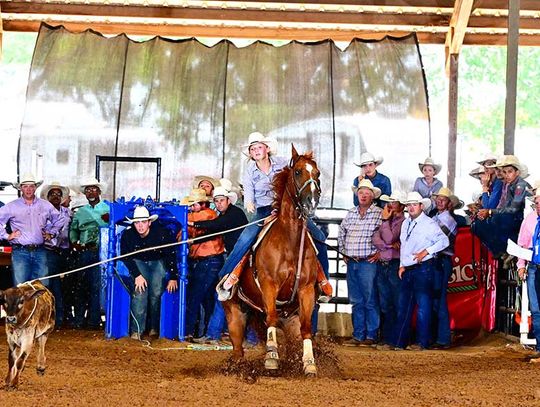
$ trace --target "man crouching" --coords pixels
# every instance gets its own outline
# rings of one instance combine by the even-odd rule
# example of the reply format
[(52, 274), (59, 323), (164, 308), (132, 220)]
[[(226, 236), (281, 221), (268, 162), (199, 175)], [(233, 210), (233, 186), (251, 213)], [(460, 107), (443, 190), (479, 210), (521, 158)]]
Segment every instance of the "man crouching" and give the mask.
[(45, 346), (49, 334), (54, 329), (55, 321), (55, 301), (50, 291), (40, 281), (32, 281), (0, 292), (0, 304), (6, 312), (6, 332), (9, 349), (8, 360), (8, 373), (6, 379), (6, 388), (13, 388), (17, 386), (20, 374), (24, 368), (27, 359), (32, 349), (35, 339), (39, 345), (37, 359), (37, 374), (44, 375), (46, 367)]

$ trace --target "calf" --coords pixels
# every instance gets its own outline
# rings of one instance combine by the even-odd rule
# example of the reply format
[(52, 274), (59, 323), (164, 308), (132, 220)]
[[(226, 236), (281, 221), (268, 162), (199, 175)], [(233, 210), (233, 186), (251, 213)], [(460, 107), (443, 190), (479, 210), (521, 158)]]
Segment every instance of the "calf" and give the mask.
[(37, 339), (39, 346), (37, 358), (37, 373), (43, 375), (46, 369), (45, 346), (49, 333), (54, 329), (55, 319), (55, 300), (50, 291), (40, 282), (36, 281), (17, 286), (4, 291), (0, 291), (0, 305), (4, 307), (6, 314), (6, 331), (9, 348), (8, 361), (9, 368), (6, 380), (6, 388), (14, 388), (18, 385), (19, 376), (32, 349), (34, 341)]

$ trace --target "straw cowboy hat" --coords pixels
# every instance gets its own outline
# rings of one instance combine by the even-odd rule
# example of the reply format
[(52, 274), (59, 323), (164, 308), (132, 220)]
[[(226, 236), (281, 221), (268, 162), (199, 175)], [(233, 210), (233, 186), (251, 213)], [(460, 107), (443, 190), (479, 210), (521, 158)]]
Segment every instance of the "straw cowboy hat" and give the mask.
[(14, 188), (20, 190), (22, 185), (27, 184), (35, 184), (36, 188), (40, 186), (43, 182), (41, 179), (41, 181), (37, 181), (35, 176), (34, 175), (30, 173), (26, 173), (21, 176), (19, 182), (17, 182), (13, 183)]
[(151, 216), (147, 208), (143, 206), (136, 206), (133, 213), (133, 218), (130, 218), (126, 216), (126, 222), (130, 224), (136, 222), (149, 220), (151, 222), (155, 221), (158, 217), (157, 213)]
[(217, 187), (214, 191), (214, 198), (222, 196), (225, 197), (229, 198), (231, 204), (233, 205), (237, 202), (238, 198), (236, 192), (230, 191), (225, 188), (220, 186), (221, 187)]
[(483, 174), (485, 173), (485, 169), (483, 165), (480, 165), (480, 166), (474, 169), (469, 172), (469, 176), (470, 176), (476, 179), (480, 179), (481, 174)]
[(488, 161), (491, 161), (496, 162), (497, 160), (497, 156), (493, 154), (490, 153), (485, 156), (484, 157), (484, 158), (479, 161), (476, 162), (482, 166), (486, 164), (485, 163)]
[(440, 171), (442, 167), (442, 165), (440, 164), (436, 164), (432, 158), (431, 157), (427, 157), (423, 163), (418, 163), (418, 164), (420, 171), (422, 171), (424, 166), (428, 165), (433, 167), (434, 169), (434, 175), (437, 175)]
[(47, 199), (47, 197), (49, 193), (52, 189), (58, 189), (61, 191), (62, 195), (62, 199), (65, 198), (70, 195), (70, 190), (67, 186), (62, 186), (58, 181), (54, 181), (49, 184), (43, 186), (39, 196), (43, 199)]
[(407, 193), (407, 194), (404, 200), (400, 202), (405, 205), (409, 204), (420, 203), (424, 206), (424, 211), (427, 211), (431, 205), (431, 199), (427, 198), (423, 198), (418, 192), (414, 191)]
[(367, 188), (371, 190), (374, 195), (374, 199), (378, 199), (381, 195), (381, 191), (378, 187), (374, 187), (371, 181), (367, 179), (362, 179), (359, 183), (357, 187), (353, 186), (352, 190), (355, 194), (359, 189), (363, 188)]
[(495, 166), (500, 168), (508, 166), (512, 166), (518, 170), (521, 171), (522, 169), (522, 165), (519, 160), (515, 155), (505, 155), (501, 157), (501, 159), (495, 165)]
[(536, 180), (534, 183), (533, 187), (528, 190), (531, 194), (528, 198), (529, 198), (534, 201), (535, 198), (540, 196), (540, 180)]
[(241, 146), (243, 150), (242, 153), (248, 157), (250, 157), (249, 150), (250, 146), (257, 143), (261, 143), (266, 145), (269, 149), (269, 153), (275, 154), (277, 147), (277, 141), (273, 138), (269, 137), (265, 137), (262, 133), (258, 132), (252, 132), (248, 137), (248, 143)]
[(212, 184), (214, 188), (220, 186), (220, 181), (212, 177), (203, 175), (198, 175), (196, 176), (195, 176), (192, 184), (192, 188), (195, 189), (199, 188), (200, 183), (203, 181), (207, 181)]
[(186, 196), (181, 202), (183, 205), (185, 201), (186, 206), (187, 205), (192, 205), (199, 202), (207, 202), (211, 200), (206, 196), (206, 193), (204, 189), (196, 188), (191, 190), (190, 195)]
[(381, 165), (383, 163), (384, 159), (381, 157), (375, 157), (372, 153), (368, 152), (365, 152), (361, 154), (359, 162), (353, 164), (359, 167), (373, 162), (377, 166)]
[(449, 198), (451, 203), (454, 210), (457, 210), (463, 208), (465, 205), (463, 201), (459, 199), (456, 195), (451, 195)]
[(224, 187), (227, 191), (234, 192), (238, 195), (236, 196), (241, 196), (243, 193), (241, 186), (233, 185), (232, 181), (229, 180), (229, 179), (223, 178), (219, 180), (220, 184), (220, 186)]
[(445, 187), (441, 187), (437, 193), (433, 193), (432, 196), (437, 197), (437, 196), (441, 196), (449, 198), (453, 195), (453, 193), (449, 188)]
[(102, 191), (102, 193), (105, 188), (105, 184), (100, 182), (96, 178), (92, 177), (86, 177), (81, 180), (80, 187), (80, 191), (84, 194), (86, 186), (87, 187), (92, 186), (96, 186)]
[(391, 195), (389, 196), (385, 194), (384, 194), (380, 196), (380, 200), (386, 202), (399, 202), (403, 201), (406, 197), (404, 193), (400, 191), (393, 191)]

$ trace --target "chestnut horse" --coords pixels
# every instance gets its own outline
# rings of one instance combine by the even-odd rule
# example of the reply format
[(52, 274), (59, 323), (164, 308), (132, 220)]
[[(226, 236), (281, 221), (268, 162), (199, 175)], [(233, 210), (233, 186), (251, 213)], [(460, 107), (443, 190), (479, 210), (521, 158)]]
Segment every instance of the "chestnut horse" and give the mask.
[(275, 196), (273, 207), (277, 210), (277, 219), (266, 234), (256, 250), (253, 266), (248, 268), (241, 274), (237, 291), (232, 298), (224, 303), (230, 336), (233, 346), (233, 359), (237, 360), (243, 358), (243, 342), (246, 318), (243, 309), (248, 308), (245, 304), (264, 313), (267, 330), (265, 368), (269, 370), (279, 369), (279, 360), (276, 327), (280, 319), (298, 313), (300, 321), (300, 333), (303, 340), (303, 368), (306, 375), (315, 376), (317, 372), (313, 353), (311, 337), (311, 318), (315, 302), (318, 261), (315, 249), (308, 234), (307, 226), (308, 216), (312, 215), (318, 204), (320, 196), (320, 173), (311, 153), (300, 156), (292, 145), (292, 157), (289, 165), (276, 174), (273, 181)]

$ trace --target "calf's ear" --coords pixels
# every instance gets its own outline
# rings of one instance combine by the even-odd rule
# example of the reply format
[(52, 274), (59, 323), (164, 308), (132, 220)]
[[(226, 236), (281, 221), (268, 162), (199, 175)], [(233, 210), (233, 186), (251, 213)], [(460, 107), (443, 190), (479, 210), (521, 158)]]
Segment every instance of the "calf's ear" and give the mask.
[(25, 300), (31, 300), (36, 298), (40, 296), (46, 292), (44, 289), (38, 289), (40, 290), (30, 291), (32, 292), (27, 292), (24, 294)]

